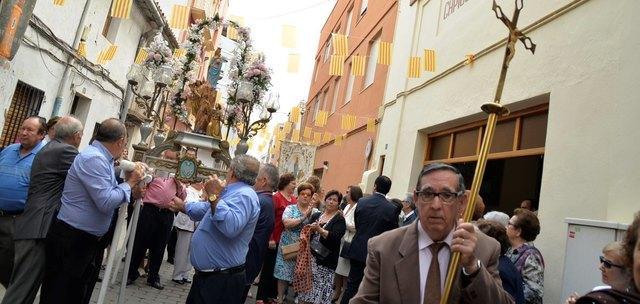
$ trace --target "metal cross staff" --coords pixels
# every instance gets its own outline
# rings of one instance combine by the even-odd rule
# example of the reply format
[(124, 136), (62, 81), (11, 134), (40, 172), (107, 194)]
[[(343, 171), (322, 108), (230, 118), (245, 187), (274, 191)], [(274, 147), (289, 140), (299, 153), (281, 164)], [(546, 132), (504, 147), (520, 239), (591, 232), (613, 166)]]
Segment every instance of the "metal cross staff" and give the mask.
[[(515, 44), (519, 40), (524, 44), (524, 48), (534, 53), (536, 46), (530, 38), (525, 35), (517, 28), (517, 24), (524, 0), (515, 0), (515, 10), (512, 18), (508, 19), (504, 14), (501, 7), (493, 0), (493, 10), (498, 18), (506, 25), (509, 31), (502, 67), (498, 84), (493, 102), (484, 103), (481, 108), (485, 113), (489, 114), (478, 159), (470, 192), (469, 200), (462, 219), (467, 223), (471, 220), (473, 212), (475, 208), (476, 198), (479, 192), (485, 170), (487, 159), (494, 133), (495, 127), (499, 116), (509, 115), (509, 110), (500, 103), (507, 73), (510, 62), (515, 54)], [(458, 271), (460, 256), (460, 252), (454, 252), (450, 260), (443, 293), (440, 302), (442, 304), (446, 304), (450, 297), (454, 281)]]

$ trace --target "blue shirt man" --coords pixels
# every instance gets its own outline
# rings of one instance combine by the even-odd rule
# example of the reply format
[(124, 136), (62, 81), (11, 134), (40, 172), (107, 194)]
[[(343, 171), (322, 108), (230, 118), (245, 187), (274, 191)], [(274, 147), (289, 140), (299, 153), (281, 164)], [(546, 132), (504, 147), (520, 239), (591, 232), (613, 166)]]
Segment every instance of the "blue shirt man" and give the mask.
[(44, 146), (44, 142), (40, 141), (36, 146), (25, 154), (21, 156), (21, 143), (13, 144), (7, 147), (0, 152), (0, 211), (7, 213), (20, 214), (24, 209), (30, 182), (30, 176), (32, 163), (35, 156), (40, 150)]
[(196, 221), (201, 221), (192, 238), (191, 245), (191, 263), (198, 271), (210, 271), (215, 269), (236, 267), (244, 264), (248, 248), (260, 211), (257, 194), (249, 185), (243, 182), (237, 182), (227, 186), (221, 194), (214, 213), (212, 214), (209, 202), (194, 202), (186, 204), (186, 214)]
[(226, 184), (215, 176), (205, 183), (204, 189), (208, 198), (208, 202), (192, 202), (185, 204), (180, 198), (173, 198), (170, 209), (182, 211), (200, 223), (192, 238), (191, 245), (191, 261), (196, 271), (186, 302), (188, 304), (200, 303), (204, 304), (223, 303), (242, 303), (245, 287), (245, 263), (250, 241), (252, 237), (260, 212), (260, 208), (257, 195), (251, 186), (255, 184), (260, 166), (259, 160), (247, 155), (238, 155), (232, 160), (226, 176)]
[(100, 141), (95, 141), (77, 156), (68, 172), (62, 196), (62, 202), (58, 216), (58, 219), (75, 228), (99, 237), (105, 234), (109, 228), (114, 210), (122, 204), (129, 202), (132, 187), (127, 182), (118, 184), (115, 177), (114, 168), (114, 158), (104, 145)]

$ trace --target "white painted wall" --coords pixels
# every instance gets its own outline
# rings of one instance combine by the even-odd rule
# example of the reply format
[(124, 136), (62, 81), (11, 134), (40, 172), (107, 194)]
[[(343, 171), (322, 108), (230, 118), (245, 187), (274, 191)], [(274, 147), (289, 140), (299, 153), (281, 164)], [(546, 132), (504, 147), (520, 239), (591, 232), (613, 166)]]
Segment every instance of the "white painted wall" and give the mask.
[[(79, 71), (72, 70), (68, 87), (63, 90), (63, 100), (59, 115), (65, 115), (70, 112), (74, 95), (78, 92), (92, 100), (87, 116), (85, 126), (86, 130), (82, 141), (81, 148), (85, 147), (90, 139), (94, 124), (110, 117), (118, 117), (122, 101), (122, 93), (118, 88), (101, 77), (93, 74), (77, 64)], [(54, 60), (46, 54), (28, 46), (23, 43), (11, 64), (14, 77), (45, 92), (45, 98), (40, 111), (40, 115), (47, 118), (51, 116), (54, 102), (64, 70), (64, 65)], [(126, 88), (126, 74), (135, 57), (140, 36), (152, 27), (142, 14), (138, 5), (134, 5), (129, 19), (113, 21), (114, 26), (118, 26), (113, 44), (119, 46), (114, 59), (104, 65), (112, 79), (122, 88)], [(84, 1), (67, 1), (63, 7), (55, 6), (52, 1), (38, 1), (33, 13), (48, 25), (57, 37), (72, 45), (76, 30), (84, 5)], [(109, 41), (101, 35), (111, 1), (92, 1), (84, 24), (92, 26), (87, 43), (87, 58), (96, 64), (99, 53), (109, 45)], [(26, 39), (37, 45), (54, 53), (56, 57), (64, 61), (67, 56), (29, 27), (25, 35)], [(0, 106), (4, 109), (8, 108), (11, 102), (11, 98), (3, 98), (0, 102)], [(4, 122), (4, 117), (0, 116), (0, 124)], [(81, 76), (86, 74), (88, 78)]]
[[(640, 2), (631, 0), (615, 1), (591, 0), (528, 34), (539, 45), (535, 55), (528, 54), (520, 44), (510, 67), (502, 102), (513, 107), (515, 102), (550, 92), (550, 104), (539, 214), (541, 221), (542, 231), (536, 243), (545, 257), (545, 303), (560, 303), (566, 227), (563, 218), (572, 217), (628, 223), (639, 208), (635, 199), (640, 195), (640, 160), (640, 122), (637, 117), (640, 112), (640, 88), (637, 84), (640, 74), (640, 59), (635, 54), (640, 47), (640, 31), (634, 13), (640, 11)], [(472, 121), (481, 118), (479, 107), (483, 103), (492, 100), (504, 52), (502, 47), (478, 59), (473, 66), (466, 66), (403, 98), (395, 98), (399, 92), (411, 89), (464, 60), (464, 55), (478, 52), (506, 36), (506, 29), (493, 15), (490, 1), (469, 0), (444, 22), (441, 10), (446, 0), (420, 1), (410, 8), (407, 0), (401, 0), (396, 31), (419, 28), (415, 35), (396, 35), (385, 100), (387, 105), (381, 125), (375, 159), (386, 154), (385, 174), (393, 179), (392, 196), (401, 196), (414, 185), (425, 154), (425, 134), (443, 128), (442, 123)], [(436, 49), (437, 58), (437, 73), (423, 72), (422, 78), (407, 80), (407, 57), (421, 55), (424, 48)], [(519, 23), (522, 28), (570, 2), (566, 1), (526, 1)], [(500, 1), (508, 17), (512, 12), (512, 1)]]

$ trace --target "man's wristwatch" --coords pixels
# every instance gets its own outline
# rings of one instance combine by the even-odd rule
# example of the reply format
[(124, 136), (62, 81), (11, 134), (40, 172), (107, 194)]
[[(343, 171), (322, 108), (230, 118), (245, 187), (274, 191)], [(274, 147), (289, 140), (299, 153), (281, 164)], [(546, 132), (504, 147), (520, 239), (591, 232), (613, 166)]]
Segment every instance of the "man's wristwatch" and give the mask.
[(464, 268), (466, 267), (462, 267), (462, 272), (464, 276), (470, 277), (474, 277), (479, 271), (482, 265), (482, 264), (480, 260), (481, 259), (477, 259), (477, 268), (475, 272), (474, 273), (470, 273)]
[(219, 197), (217, 194), (210, 194), (208, 197), (208, 201), (211, 203), (213, 203), (217, 201)]

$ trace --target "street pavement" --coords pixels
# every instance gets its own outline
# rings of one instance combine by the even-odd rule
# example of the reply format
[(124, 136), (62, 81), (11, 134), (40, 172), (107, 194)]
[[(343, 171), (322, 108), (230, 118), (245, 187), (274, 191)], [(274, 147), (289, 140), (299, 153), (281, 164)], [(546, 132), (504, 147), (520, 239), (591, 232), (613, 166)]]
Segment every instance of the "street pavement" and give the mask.
[[(159, 304), (181, 304), (185, 303), (191, 284), (180, 285), (171, 281), (171, 277), (173, 270), (173, 266), (164, 260), (160, 271), (161, 283), (165, 286), (164, 290), (158, 290), (146, 285), (146, 278), (142, 277), (137, 279), (132, 285), (127, 286), (124, 303)], [(117, 299), (120, 288), (120, 279), (118, 279), (116, 284), (110, 287), (106, 295), (104, 303), (112, 304), (117, 303)], [(94, 290), (91, 303), (96, 303), (100, 292), (101, 282), (98, 282)], [(4, 297), (5, 290), (0, 284), (0, 300)], [(255, 300), (249, 297), (244, 304), (255, 304)], [(252, 286), (251, 293), (255, 295), (256, 287)], [(121, 279), (122, 272), (122, 270), (118, 274)], [(35, 303), (39, 303), (38, 296)]]

